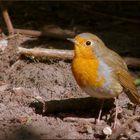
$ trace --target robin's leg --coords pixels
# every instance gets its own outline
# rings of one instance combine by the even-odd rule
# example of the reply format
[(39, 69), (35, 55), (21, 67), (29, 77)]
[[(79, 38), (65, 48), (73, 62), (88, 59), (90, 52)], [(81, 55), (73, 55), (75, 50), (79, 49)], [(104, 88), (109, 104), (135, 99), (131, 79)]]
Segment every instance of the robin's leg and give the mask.
[(104, 103), (104, 99), (103, 98), (101, 105), (98, 116), (97, 123), (98, 125), (100, 122), (100, 120), (101, 116)]
[(118, 97), (115, 97), (115, 104), (116, 106), (115, 111), (115, 115), (114, 124), (113, 128), (115, 129), (116, 127), (118, 114)]

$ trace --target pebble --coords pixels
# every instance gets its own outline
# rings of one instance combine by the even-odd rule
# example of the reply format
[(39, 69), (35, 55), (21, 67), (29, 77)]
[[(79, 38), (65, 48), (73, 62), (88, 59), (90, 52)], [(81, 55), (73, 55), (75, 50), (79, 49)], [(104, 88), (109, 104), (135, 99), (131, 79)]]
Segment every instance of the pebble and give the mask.
[(112, 133), (112, 129), (108, 126), (107, 126), (103, 129), (103, 133), (107, 136), (110, 136)]

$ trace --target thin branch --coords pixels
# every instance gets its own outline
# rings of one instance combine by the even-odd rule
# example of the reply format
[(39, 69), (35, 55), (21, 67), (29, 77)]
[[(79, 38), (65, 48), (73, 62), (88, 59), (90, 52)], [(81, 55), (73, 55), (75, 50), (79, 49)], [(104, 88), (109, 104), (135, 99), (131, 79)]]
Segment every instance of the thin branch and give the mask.
[(135, 58), (129, 57), (125, 57), (124, 59), (127, 64), (129, 67), (130, 68), (140, 68), (140, 58)]
[[(62, 112), (75, 111), (79, 111), (81, 110), (86, 111), (88, 109), (93, 109), (93, 105), (95, 110), (98, 110), (98, 106), (100, 106), (101, 102), (102, 101), (95, 99), (97, 98), (88, 97), (84, 97), (86, 98), (73, 98), (69, 99), (57, 100), (45, 101), (45, 114), (54, 113)], [(43, 113), (43, 104), (40, 102), (33, 102), (32, 104), (31, 102), (31, 107), (35, 107), (36, 111), (36, 112), (41, 113)], [(104, 108), (106, 110), (114, 106), (113, 105), (114, 100), (112, 99), (109, 99), (105, 100), (106, 107), (105, 105)]]
[(95, 118), (88, 118), (74, 117), (65, 117), (63, 120), (63, 121), (68, 122), (86, 122), (95, 123)]
[(65, 30), (60, 28), (61, 27), (55, 26), (47, 25), (49, 26), (45, 26), (42, 31), (31, 30), (27, 29), (14, 29), (14, 33), (18, 33), (29, 36), (34, 37), (38, 37), (43, 36), (55, 38), (60, 39), (65, 39), (69, 37), (74, 37), (75, 35), (75, 33), (69, 30)]
[(54, 25), (46, 25), (48, 26), (44, 26), (42, 30), (43, 36), (45, 36), (61, 39), (65, 39), (69, 37), (74, 37), (76, 35), (75, 32), (74, 32), (70, 30), (63, 29), (58, 26)]
[(14, 33), (17, 33), (29, 36), (34, 37), (38, 37), (42, 35), (43, 34), (39, 31), (34, 30), (20, 29), (14, 29)]
[(14, 29), (9, 15), (8, 12), (8, 10), (0, 3), (1, 4), (2, 14), (5, 22), (8, 29), (8, 32), (9, 34), (14, 33)]
[(73, 57), (73, 51), (69, 50), (65, 50), (51, 49), (38, 48), (28, 49), (22, 47), (18, 47), (18, 52), (23, 56), (30, 56), (36, 58), (40, 58), (38, 59), (43, 58), (43, 59), (46, 58), (56, 58), (63, 59), (67, 59), (71, 60)]

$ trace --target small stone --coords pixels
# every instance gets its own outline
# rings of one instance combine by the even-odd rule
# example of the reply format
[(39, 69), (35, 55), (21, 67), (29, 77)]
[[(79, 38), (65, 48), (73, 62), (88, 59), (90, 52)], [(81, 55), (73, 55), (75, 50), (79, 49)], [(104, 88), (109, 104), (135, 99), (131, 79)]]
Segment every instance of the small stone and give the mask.
[(38, 101), (42, 100), (42, 97), (41, 96), (36, 96), (35, 99), (40, 100)]
[(4, 51), (5, 49), (8, 45), (8, 41), (4, 39), (1, 39), (0, 42), (0, 50)]
[(107, 136), (110, 136), (112, 133), (112, 129), (108, 126), (107, 126), (103, 129), (103, 133)]

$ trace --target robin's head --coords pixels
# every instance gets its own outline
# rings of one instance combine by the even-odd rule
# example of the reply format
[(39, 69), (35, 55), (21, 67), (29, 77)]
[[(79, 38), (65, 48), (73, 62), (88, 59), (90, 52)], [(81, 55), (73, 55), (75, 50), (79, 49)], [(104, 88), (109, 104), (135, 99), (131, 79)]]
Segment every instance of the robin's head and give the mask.
[(90, 33), (82, 33), (78, 35), (73, 39), (67, 39), (74, 43), (75, 47), (75, 56), (79, 57), (90, 58), (94, 58), (99, 55), (100, 51), (101, 49), (102, 51), (102, 47), (105, 46), (101, 39), (95, 35)]

